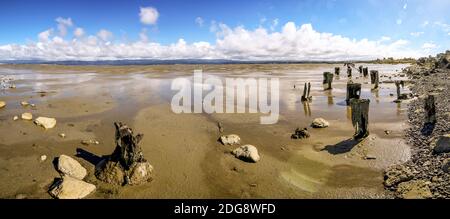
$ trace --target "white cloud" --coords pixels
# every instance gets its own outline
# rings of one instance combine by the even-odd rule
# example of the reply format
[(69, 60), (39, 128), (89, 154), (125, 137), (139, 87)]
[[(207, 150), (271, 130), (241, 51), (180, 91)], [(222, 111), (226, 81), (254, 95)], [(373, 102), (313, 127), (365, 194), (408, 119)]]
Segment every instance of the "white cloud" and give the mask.
[(146, 28), (142, 28), (141, 32), (139, 34), (140, 39), (142, 42), (146, 42), (148, 41), (147, 30)]
[(429, 50), (437, 48), (437, 45), (431, 42), (426, 42), (428, 43), (424, 43), (422, 46), (422, 49)]
[[(74, 40), (67, 40), (58, 36), (48, 40), (51, 35), (50, 30), (47, 35), (41, 33), (40, 42), (19, 45), (11, 44), (0, 46), (0, 59), (32, 59), (55, 60), (104, 60), (127, 59), (181, 59), (185, 58), (196, 59), (224, 59), (247, 60), (359, 60), (373, 59), (384, 57), (419, 57), (425, 55), (423, 50), (416, 51), (407, 48), (409, 42), (405, 40), (388, 41), (388, 37), (382, 37), (381, 40), (373, 41), (366, 39), (354, 39), (330, 33), (326, 33), (315, 31), (311, 24), (304, 24), (298, 27), (294, 22), (289, 22), (282, 26), (280, 31), (271, 31), (265, 28), (247, 29), (242, 26), (232, 28), (222, 23), (210, 22), (216, 28), (211, 28), (216, 35), (216, 43), (200, 42), (188, 43), (181, 38), (175, 43), (164, 45), (150, 41), (146, 38), (141, 36), (137, 42), (104, 42), (112, 38), (112, 33), (106, 30), (100, 30), (96, 36), (89, 36)], [(145, 33), (144, 29), (141, 33)]]
[(391, 40), (391, 38), (387, 36), (382, 36), (380, 40), (380, 42), (389, 41)]
[(401, 25), (402, 23), (402, 19), (397, 19), (396, 22), (397, 25)]
[(410, 35), (416, 37), (417, 37), (424, 34), (424, 32), (411, 32)]
[(74, 33), (74, 36), (78, 38), (82, 37), (85, 33), (83, 28), (78, 27), (78, 28), (75, 29), (73, 35)]
[(152, 25), (156, 24), (157, 21), (159, 16), (159, 13), (156, 8), (150, 7), (142, 7), (140, 8), (140, 12), (139, 14), (141, 23), (148, 25)]
[(110, 31), (103, 29), (101, 29), (97, 34), (98, 37), (104, 41), (106, 41), (110, 40), (113, 36), (113, 35)]
[(59, 17), (54, 20), (58, 23), (57, 24), (60, 36), (64, 37), (67, 33), (67, 30), (68, 28), (73, 26), (73, 24), (71, 18), (65, 18)]
[(38, 37), (39, 41), (43, 42), (47, 42), (50, 36), (51, 34), (52, 36), (53, 30), (54, 29), (49, 29), (47, 30), (42, 32), (38, 34)]
[(195, 22), (199, 27), (203, 27), (204, 22), (203, 18), (199, 17), (198, 16), (195, 20)]

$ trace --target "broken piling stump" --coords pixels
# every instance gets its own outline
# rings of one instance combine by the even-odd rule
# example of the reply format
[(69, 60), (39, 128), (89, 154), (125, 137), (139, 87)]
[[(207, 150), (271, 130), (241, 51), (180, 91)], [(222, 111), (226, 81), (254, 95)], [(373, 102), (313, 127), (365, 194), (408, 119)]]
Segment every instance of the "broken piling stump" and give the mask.
[(368, 76), (368, 67), (364, 67), (363, 70), (363, 76), (366, 77)]
[(372, 89), (378, 89), (379, 85), (379, 72), (376, 70), (371, 70), (370, 73), (371, 82), (372, 86)]
[(425, 123), (428, 124), (435, 124), (437, 120), (436, 119), (436, 113), (435, 100), (435, 96), (433, 95), (428, 95), (428, 96), (425, 100), (425, 107), (424, 105), (425, 113)]
[(348, 64), (347, 69), (347, 75), (350, 79), (352, 76), (352, 70), (350, 66)]
[(335, 69), (335, 74), (338, 75), (340, 74), (340, 67), (335, 67), (334, 71)]
[(370, 100), (368, 99), (353, 99), (349, 102), (351, 102), (351, 110), (352, 124), (355, 129), (354, 138), (356, 140), (361, 140), (368, 136), (369, 135), (368, 126), (369, 117), (368, 116)]
[(363, 66), (361, 64), (358, 69), (360, 74), (364, 73), (363, 72)]
[(351, 99), (358, 99), (360, 98), (361, 90), (361, 84), (359, 83), (347, 83), (347, 87), (346, 100), (347, 105), (349, 105)]
[(406, 100), (407, 98), (407, 94), (401, 94), (401, 87), (403, 88), (403, 86), (402, 85), (405, 83), (401, 80), (402, 81), (395, 81), (396, 88), (397, 98), (394, 102), (401, 102), (401, 100)]
[(327, 90), (332, 89), (332, 83), (334, 76), (331, 72), (325, 72), (323, 73), (324, 81), (323, 79), (324, 90)]
[(310, 92), (311, 86), (310, 82), (306, 83), (305, 83), (302, 97), (301, 98), (302, 103), (304, 101), (310, 101), (312, 100), (312, 96), (310, 96)]
[(144, 135), (140, 134), (134, 135), (132, 129), (124, 124), (115, 122), (114, 124), (116, 129), (115, 138), (116, 147), (113, 153), (98, 163), (95, 168), (95, 175), (98, 179), (107, 183), (119, 185), (135, 185), (144, 183), (152, 180), (153, 167), (144, 157), (142, 150), (139, 144)]

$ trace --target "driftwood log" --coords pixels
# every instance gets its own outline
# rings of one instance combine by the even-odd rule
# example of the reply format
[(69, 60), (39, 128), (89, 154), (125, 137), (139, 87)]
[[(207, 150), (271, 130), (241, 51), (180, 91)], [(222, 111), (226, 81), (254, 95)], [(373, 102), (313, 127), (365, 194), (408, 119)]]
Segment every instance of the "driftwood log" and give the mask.
[(116, 146), (114, 152), (98, 163), (95, 170), (95, 176), (100, 180), (111, 184), (124, 185), (131, 184), (129, 185), (141, 184), (150, 181), (152, 177), (153, 168), (150, 164), (144, 157), (142, 150), (139, 144), (144, 135), (140, 134), (134, 135), (132, 129), (124, 124), (118, 122), (114, 123), (116, 131), (115, 132), (115, 140)]
[(310, 82), (306, 83), (305, 83), (302, 97), (301, 98), (302, 103), (304, 101), (310, 101), (312, 100), (312, 96), (310, 96), (310, 92), (311, 86)]
[(364, 77), (368, 77), (368, 67), (364, 67), (363, 70), (363, 75)]
[(361, 90), (361, 84), (359, 83), (347, 83), (346, 101), (347, 105), (349, 105), (351, 99), (358, 99), (360, 98)]
[(435, 100), (435, 96), (433, 95), (428, 95), (428, 96), (425, 100), (425, 107), (424, 105), (425, 113), (425, 123), (428, 124), (435, 124), (437, 120), (436, 119), (436, 113)]
[(332, 89), (332, 83), (334, 76), (331, 72), (324, 72), (323, 74), (324, 80), (323, 78), (324, 89), (327, 90)]
[(355, 129), (354, 138), (356, 140), (361, 140), (368, 136), (369, 135), (368, 126), (369, 117), (368, 116), (370, 100), (368, 99), (353, 99), (349, 102), (351, 102), (351, 110), (352, 124)]
[(335, 74), (338, 75), (340, 74), (340, 67), (335, 67), (334, 71), (335, 69)]
[(371, 82), (372, 86), (372, 89), (378, 89), (379, 85), (379, 72), (376, 70), (371, 70), (370, 73)]

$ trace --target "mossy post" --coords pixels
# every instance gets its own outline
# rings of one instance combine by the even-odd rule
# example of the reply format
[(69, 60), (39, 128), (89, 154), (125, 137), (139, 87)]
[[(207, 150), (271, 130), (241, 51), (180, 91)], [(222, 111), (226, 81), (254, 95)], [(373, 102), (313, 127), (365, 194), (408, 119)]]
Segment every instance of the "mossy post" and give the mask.
[(325, 90), (329, 90), (332, 89), (332, 83), (334, 76), (331, 72), (324, 72), (323, 75), (324, 79), (323, 80), (324, 88)]
[(311, 86), (310, 82), (306, 83), (305, 83), (302, 97), (301, 98), (302, 103), (304, 101), (311, 101), (312, 99), (311, 95), (310, 97), (310, 92)]
[(358, 99), (360, 98), (361, 90), (361, 84), (359, 83), (347, 83), (346, 103), (348, 105), (350, 104), (350, 100), (353, 99)]
[(361, 140), (365, 138), (369, 135), (368, 127), (369, 115), (369, 108), (370, 100), (368, 99), (351, 99), (350, 104), (351, 102), (351, 110), (352, 124), (355, 129), (354, 138), (356, 140)]
[(335, 72), (335, 75), (339, 75), (340, 73), (340, 67), (336, 67), (334, 68)]
[(378, 89), (379, 85), (379, 72), (376, 70), (371, 70), (370, 73), (371, 82), (372, 86), (372, 89)]
[(363, 70), (363, 75), (364, 77), (368, 77), (368, 67), (364, 67)]
[(436, 119), (436, 113), (435, 100), (435, 96), (433, 95), (428, 95), (428, 96), (425, 100), (425, 123), (431, 124), (435, 124), (437, 120)]
[(352, 76), (352, 69), (348, 64), (347, 66), (347, 75), (350, 79)]

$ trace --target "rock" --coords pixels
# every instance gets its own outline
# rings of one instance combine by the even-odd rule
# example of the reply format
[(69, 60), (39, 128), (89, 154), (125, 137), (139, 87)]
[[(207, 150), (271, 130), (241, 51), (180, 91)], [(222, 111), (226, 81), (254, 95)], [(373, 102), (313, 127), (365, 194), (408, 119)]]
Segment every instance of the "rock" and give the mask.
[(41, 155), (40, 158), (41, 163), (42, 162), (46, 160), (47, 158), (47, 156), (45, 155)]
[(329, 126), (329, 122), (322, 118), (317, 118), (313, 120), (311, 126), (314, 128), (324, 128)]
[(4, 108), (6, 106), (6, 102), (2, 101), (0, 101), (0, 108)]
[(412, 180), (414, 181), (403, 182), (398, 185), (397, 192), (397, 196), (404, 199), (425, 199), (432, 198), (432, 194), (428, 186), (429, 182), (427, 182), (423, 180)]
[(99, 143), (100, 142), (95, 140), (89, 139), (91, 140), (83, 140), (82, 139), (81, 144), (85, 145), (89, 145), (93, 144), (98, 145)]
[(229, 134), (231, 135), (225, 135), (220, 137), (220, 142), (221, 140), (222, 144), (227, 145), (232, 145), (239, 144), (241, 139), (240, 138), (239, 136), (234, 134)]
[(29, 105), (30, 104), (26, 101), (22, 101), (20, 104), (25, 107)]
[(152, 165), (148, 162), (138, 162), (134, 165), (129, 170), (125, 170), (118, 162), (111, 161), (106, 158), (98, 163), (95, 169), (95, 173), (96, 177), (102, 181), (110, 184), (121, 185), (129, 184), (132, 185), (136, 185), (151, 181), (153, 177), (153, 169)]
[(446, 158), (443, 162), (442, 169), (445, 173), (450, 173), (450, 158)]
[(62, 138), (65, 138), (66, 136), (66, 134), (64, 133), (59, 133), (58, 136)]
[(33, 117), (31, 113), (23, 113), (21, 116), (22, 119), (25, 120), (32, 120)]
[(62, 174), (70, 176), (74, 178), (82, 180), (87, 174), (86, 170), (79, 162), (74, 159), (70, 157), (65, 155), (62, 155), (58, 158), (57, 169)]
[(91, 193), (96, 189), (96, 186), (92, 184), (83, 181), (69, 176), (62, 176), (64, 177), (57, 180), (50, 186), (49, 191), (50, 195), (55, 198), (62, 199), (81, 199), (85, 197)]
[(39, 117), (33, 122), (37, 125), (42, 127), (46, 129), (54, 128), (56, 125), (56, 119), (52, 118), (44, 117)]
[(384, 182), (385, 186), (390, 187), (397, 185), (399, 183), (411, 180), (413, 178), (413, 174), (409, 168), (405, 166), (401, 165), (395, 165), (388, 168), (385, 173), (385, 180)]
[(438, 154), (442, 153), (446, 153), (450, 152), (450, 134), (446, 134), (446, 135), (439, 136), (438, 139), (431, 144), (434, 153)]
[(129, 176), (129, 180), (128, 184), (132, 185), (136, 185), (151, 181), (152, 179), (152, 175), (153, 169), (152, 165), (148, 162), (138, 162), (130, 172)]
[(391, 131), (387, 130), (386, 130), (383, 132), (387, 135), (389, 135)]
[(294, 139), (298, 139), (309, 138), (310, 136), (309, 131), (308, 133), (307, 128), (302, 129), (298, 128), (297, 128), (294, 133), (294, 134), (291, 135), (291, 138)]
[(240, 147), (235, 149), (232, 153), (238, 158), (245, 161), (252, 162), (258, 162), (260, 159), (260, 155), (259, 157), (258, 151), (256, 147), (252, 145), (244, 145)]
[(16, 121), (20, 118), (18, 116), (14, 116), (13, 119), (13, 121)]

